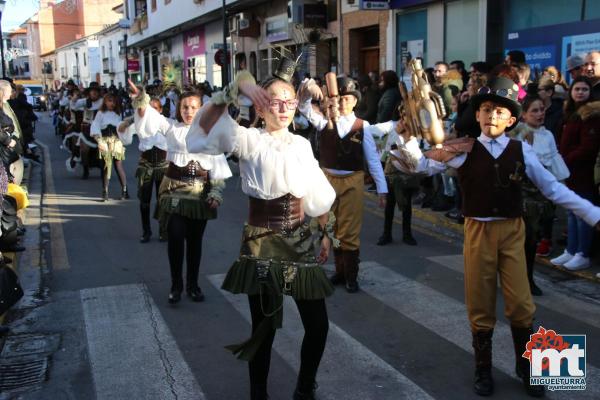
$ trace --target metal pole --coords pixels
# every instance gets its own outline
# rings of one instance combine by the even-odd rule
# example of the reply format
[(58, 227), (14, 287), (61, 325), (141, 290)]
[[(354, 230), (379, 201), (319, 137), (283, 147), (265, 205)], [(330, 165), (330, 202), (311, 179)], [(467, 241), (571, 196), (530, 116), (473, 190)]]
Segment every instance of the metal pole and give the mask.
[(0, 43), (1, 59), (2, 65), (2, 78), (6, 78), (5, 69), (4, 48), (4, 40), (2, 32), (1, 24), (2, 16), (2, 12), (0, 12), (0, 34), (1, 38)]
[(127, 44), (128, 36), (126, 32), (124, 35), (124, 41), (125, 61), (125, 66), (124, 75), (125, 79), (124, 86), (127, 87), (128, 83), (129, 76), (128, 69), (128, 48)]
[(229, 32), (229, 28), (227, 19), (226, 4), (226, 0), (222, 0), (222, 10), (223, 32), (223, 53), (224, 55), (222, 69), (222, 85), (223, 87), (229, 83), (229, 76), (228, 72), (229, 68), (228, 54), (227, 43), (227, 37)]

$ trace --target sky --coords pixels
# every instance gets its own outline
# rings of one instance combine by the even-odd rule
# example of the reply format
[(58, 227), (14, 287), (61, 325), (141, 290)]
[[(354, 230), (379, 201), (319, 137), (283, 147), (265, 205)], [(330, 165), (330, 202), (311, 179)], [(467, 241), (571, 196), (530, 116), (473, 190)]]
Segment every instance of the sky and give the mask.
[(26, 20), (37, 12), (39, 8), (39, 0), (7, 0), (5, 8), (2, 17), (1, 23), (3, 32), (8, 32), (20, 26)]

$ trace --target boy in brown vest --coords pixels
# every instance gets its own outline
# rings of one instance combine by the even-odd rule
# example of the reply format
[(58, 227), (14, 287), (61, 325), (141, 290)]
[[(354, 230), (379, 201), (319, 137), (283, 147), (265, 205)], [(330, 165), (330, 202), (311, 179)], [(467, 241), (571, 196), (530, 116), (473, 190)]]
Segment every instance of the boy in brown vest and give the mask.
[(381, 206), (385, 205), (385, 196), (387, 192), (387, 186), (373, 137), (380, 136), (393, 130), (393, 123), (380, 124), (379, 127), (373, 126), (355, 116), (353, 111), (361, 96), (356, 82), (346, 77), (337, 77), (339, 93), (339, 108), (330, 112), (339, 114), (339, 118), (330, 129), (327, 125), (328, 120), (313, 110), (310, 103), (311, 98), (322, 99), (323, 95), (320, 89), (312, 80), (304, 83), (299, 91), (300, 111), (320, 133), (319, 150), (320, 155), (319, 159), (320, 165), (337, 194), (332, 210), (336, 218), (335, 235), (342, 245), (334, 251), (336, 273), (330, 278), (333, 284), (345, 284), (347, 292), (351, 293), (358, 291), (357, 279), (359, 266), (360, 231), (362, 224), (364, 193), (364, 168), (365, 162), (376, 184)]
[(516, 358), (516, 373), (522, 379), (526, 392), (532, 397), (541, 397), (544, 393), (544, 386), (530, 386), (530, 371), (528, 359), (521, 357), (533, 331), (532, 324), (535, 309), (528, 283), (524, 250), (525, 226), (522, 217), (521, 182), (527, 178), (550, 200), (572, 211), (591, 225), (600, 226), (600, 208), (581, 198), (557, 181), (555, 177), (541, 165), (529, 144), (508, 138), (504, 132), (515, 125), (521, 111), (521, 106), (517, 101), (518, 87), (513, 81), (500, 77), (490, 82), (490, 86), (482, 88), (472, 101), (482, 133), (477, 139), (473, 139), (471, 149), (459, 153), (447, 146), (440, 150), (435, 150), (423, 157), (413, 137), (405, 147), (406, 154), (411, 153), (413, 161), (418, 160), (416, 171), (434, 174), (442, 171), (449, 166), (457, 169), (463, 196), (465, 288), (466, 305), (471, 326), (476, 365), (474, 391), (481, 396), (492, 395), (494, 387), (491, 371), (492, 367), (492, 337), (496, 319), (495, 313), (497, 280), (499, 276), (505, 303), (505, 315), (510, 320)]

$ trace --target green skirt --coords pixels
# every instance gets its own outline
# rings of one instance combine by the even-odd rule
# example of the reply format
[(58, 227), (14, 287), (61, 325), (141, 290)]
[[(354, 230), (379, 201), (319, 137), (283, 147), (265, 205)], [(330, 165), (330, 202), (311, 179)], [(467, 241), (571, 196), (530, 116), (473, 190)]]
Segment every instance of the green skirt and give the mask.
[(192, 219), (216, 219), (218, 210), (210, 208), (207, 202), (207, 197), (209, 190), (208, 185), (204, 185), (200, 181), (196, 181), (192, 184), (182, 181), (172, 179), (164, 175), (159, 190), (159, 201), (158, 218), (161, 229), (166, 229), (170, 216), (176, 214)]
[(260, 345), (270, 330), (281, 328), (282, 322), (283, 295), (288, 295), (298, 300), (311, 300), (322, 299), (331, 295), (334, 290), (323, 269), (316, 261), (315, 254), (314, 236), (308, 224), (304, 224), (288, 235), (273, 232), (267, 228), (257, 227), (245, 224), (240, 255), (230, 268), (222, 285), (223, 289), (235, 294), (259, 295), (269, 298), (268, 304), (272, 305), (272, 309), (262, 310), (265, 317), (250, 339), (238, 345), (227, 346), (238, 358), (249, 361), (253, 358)]

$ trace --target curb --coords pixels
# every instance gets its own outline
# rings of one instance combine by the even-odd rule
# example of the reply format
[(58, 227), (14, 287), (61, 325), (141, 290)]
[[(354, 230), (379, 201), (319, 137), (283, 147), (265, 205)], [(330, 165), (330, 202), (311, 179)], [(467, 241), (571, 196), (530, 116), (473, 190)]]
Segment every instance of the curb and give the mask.
[[(447, 242), (463, 241), (464, 238), (463, 225), (453, 222), (444, 216), (442, 212), (427, 211), (419, 207), (413, 206), (412, 210), (413, 214), (413, 225), (418, 225), (419, 231)], [(536, 256), (536, 262), (555, 271), (559, 271), (570, 275), (574, 277), (597, 283), (600, 283), (600, 278), (596, 276), (596, 273), (587, 270), (573, 271), (567, 269), (561, 266), (557, 266), (550, 263), (550, 259), (545, 257)], [(374, 202), (378, 200), (375, 194), (365, 191), (365, 196)], [(383, 217), (383, 213), (376, 210), (365, 207), (365, 210), (373, 214), (378, 215)], [(394, 223), (401, 224), (399, 219), (395, 218)]]

